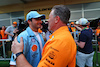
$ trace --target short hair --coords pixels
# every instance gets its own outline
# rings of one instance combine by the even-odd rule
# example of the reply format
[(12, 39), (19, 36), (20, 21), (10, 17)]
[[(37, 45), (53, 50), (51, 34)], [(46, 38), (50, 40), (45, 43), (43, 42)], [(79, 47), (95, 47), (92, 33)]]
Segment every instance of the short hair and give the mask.
[(67, 7), (66, 5), (57, 5), (53, 7), (52, 10), (54, 10), (53, 14), (54, 18), (55, 16), (59, 16), (62, 22), (64, 22), (66, 25), (69, 21), (70, 17), (70, 11)]

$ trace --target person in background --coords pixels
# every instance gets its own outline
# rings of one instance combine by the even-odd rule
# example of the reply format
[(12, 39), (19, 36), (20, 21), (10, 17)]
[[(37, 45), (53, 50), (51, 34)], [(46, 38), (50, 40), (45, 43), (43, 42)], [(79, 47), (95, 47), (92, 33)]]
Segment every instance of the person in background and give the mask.
[(44, 40), (46, 43), (46, 39), (45, 32), (46, 30), (43, 28), (46, 27), (44, 22), (42, 20), (41, 28), (38, 29), (38, 32), (42, 34)]
[(73, 21), (72, 23), (71, 21), (69, 29), (70, 30), (73, 37), (74, 38), (76, 39), (75, 36), (76, 29), (74, 25), (75, 25)]
[(79, 26), (79, 21), (77, 21), (76, 20), (75, 25)]
[(76, 39), (75, 41), (78, 46), (78, 47), (77, 51), (78, 49), (76, 57), (77, 61), (77, 65), (80, 67), (85, 67), (86, 64), (88, 67), (92, 67), (93, 65), (93, 57), (94, 53), (92, 45), (93, 32), (92, 31), (90, 28), (87, 28), (88, 20), (85, 18), (80, 18), (79, 21), (80, 26), (82, 29), (81, 34), (79, 36), (79, 40), (77, 41)]
[(6, 42), (7, 46), (7, 51), (10, 52), (10, 56), (9, 57), (11, 56), (11, 46), (12, 42), (14, 39), (14, 33), (17, 33), (18, 32), (17, 27), (17, 22), (14, 21), (11, 26), (8, 26), (5, 31), (5, 35), (6, 33), (8, 36), (9, 41)]
[(72, 32), (75, 32), (76, 30), (75, 25), (74, 27), (74, 22), (72, 22), (70, 23)]
[[(8, 35), (4, 33), (6, 28), (5, 26), (2, 26), (2, 30), (0, 30), (1, 39), (7, 39)], [(3, 58), (3, 52), (2, 41), (0, 43), (1, 55)], [(7, 55), (7, 48), (5, 51)], [(8, 45), (5, 45), (6, 49)], [(6, 42), (5, 41), (5, 43), (6, 43)]]
[[(30, 11), (27, 15), (26, 19), (27, 23), (28, 21), (29, 27), (27, 27), (25, 31), (24, 31), (18, 35), (17, 41), (20, 43), (20, 38), (23, 37), (23, 40), (24, 48), (23, 52), (21, 52), (17, 54), (12, 54), (10, 62), (10, 67), (13, 67), (18, 66), (18, 67), (20, 66), (16, 65), (16, 57), (20, 54), (24, 54), (24, 55), (28, 62), (29, 63), (34, 67), (37, 67), (38, 64), (41, 59), (42, 55), (42, 49), (44, 45), (44, 40), (41, 34), (39, 32), (38, 34), (38, 29), (41, 28), (42, 21), (40, 20), (45, 19), (45, 15), (41, 15), (36, 11)], [(19, 48), (21, 47), (17, 47), (15, 48)], [(26, 66), (22, 66), (20, 67), (24, 67)], [(23, 61), (25, 60), (20, 60)]]
[(100, 53), (100, 20), (98, 23), (98, 26), (96, 30), (96, 34), (98, 43), (99, 49), (98, 53)]
[(75, 37), (73, 38), (77, 40), (78, 40), (80, 34), (80, 30), (81, 32), (82, 30), (80, 27), (79, 21), (76, 21), (75, 24), (73, 24), (76, 29), (75, 33), (74, 31), (74, 36), (77, 36)]
[(2, 38), (0, 39), (7, 39), (8, 35), (4, 33), (6, 32), (5, 31), (6, 27), (4, 26), (2, 26), (2, 30), (0, 30), (0, 33)]
[(68, 28), (70, 32), (72, 32), (71, 28), (70, 23), (67, 23)]
[[(88, 22), (87, 27), (88, 28), (90, 28), (90, 22)], [(91, 27), (91, 29), (92, 29), (92, 28)]]
[[(74, 40), (69, 30), (68, 31), (68, 27), (66, 25), (69, 21), (70, 15), (70, 11), (67, 7), (66, 5), (57, 5), (53, 7), (49, 15), (48, 24), (48, 28), (50, 31), (54, 31), (53, 32), (50, 36), (50, 38), (46, 43), (43, 49), (42, 56), (42, 58), (39, 63), (37, 67), (75, 67), (76, 65), (76, 45)], [(12, 45), (12, 51), (14, 54), (18, 54), (19, 52), (23, 52), (23, 39), (22, 37), (19, 44), (16, 39), (18, 38), (16, 37)], [(25, 54), (20, 54), (17, 58), (16, 60), (17, 64), (18, 67), (32, 67), (27, 61), (24, 55)]]
[(44, 21), (46, 22), (43, 22), (42, 26), (43, 26), (41, 30), (43, 31), (43, 35), (45, 40), (45, 42), (49, 40), (49, 36), (51, 35), (52, 31), (49, 31), (48, 28), (48, 21)]
[(83, 30), (80, 28), (80, 26), (79, 21), (76, 21), (74, 25), (76, 29), (76, 30), (81, 31)]
[(49, 36), (50, 36), (52, 32), (48, 30), (48, 21), (42, 21), (42, 25), (41, 28), (38, 29), (38, 33), (39, 31), (42, 35), (45, 42), (49, 40)]
[(12, 25), (7, 27), (6, 31), (5, 29), (5, 34), (9, 35), (8, 36), (8, 40), (9, 38), (12, 42), (14, 36), (15, 35), (13, 34), (18, 32), (17, 27), (17, 22), (14, 21)]

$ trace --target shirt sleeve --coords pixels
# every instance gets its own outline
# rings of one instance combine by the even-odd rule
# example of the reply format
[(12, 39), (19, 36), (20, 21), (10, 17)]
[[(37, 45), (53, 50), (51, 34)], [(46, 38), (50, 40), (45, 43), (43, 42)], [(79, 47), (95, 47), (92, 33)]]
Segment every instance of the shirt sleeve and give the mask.
[(26, 42), (28, 42), (27, 38), (28, 37), (24, 35), (26, 34), (20, 34), (17, 39), (20, 44), (20, 38), (23, 37), (24, 46), (23, 53), (24, 55), (28, 54), (25, 52), (29, 49), (25, 49), (29, 47), (28, 45), (30, 45)]
[[(12, 53), (10, 61), (10, 65), (16, 65), (16, 61), (14, 61), (13, 57), (13, 53)], [(20, 42), (20, 37), (17, 37), (17, 41)]]
[(100, 33), (100, 30), (96, 30), (96, 35)]
[[(13, 53), (12, 53), (10, 61), (10, 65), (16, 65), (16, 61), (14, 61), (13, 57)], [(20, 38), (24, 36), (20, 35), (17, 37), (17, 40), (20, 44)], [(22, 39), (24, 40), (24, 44), (26, 43), (25, 40), (26, 39)], [(26, 49), (22, 50), (25, 51), (25, 50)], [(24, 46), (25, 49), (25, 45)], [(25, 52), (24, 51), (24, 53), (25, 53)]]
[[(67, 47), (65, 43), (62, 42), (62, 41), (58, 40), (57, 41), (49, 42), (45, 44), (44, 49), (43, 50), (45, 49), (46, 51), (43, 51), (43, 55), (41, 60), (40, 63), (38, 64), (38, 67), (66, 67), (70, 61), (72, 57), (72, 55), (71, 56), (72, 52), (71, 52), (71, 49), (70, 49), (71, 47), (69, 46), (70, 45), (70, 42), (68, 46)], [(75, 60), (74, 61), (71, 61), (75, 63)], [(47, 48), (46, 45), (48, 45)], [(50, 47), (49, 45), (51, 45)], [(73, 65), (75, 65), (74, 63)], [(48, 46), (49, 46), (49, 47)], [(69, 57), (70, 56), (70, 57)], [(74, 57), (75, 58), (75, 57)]]
[(10, 65), (16, 65), (16, 61), (14, 61), (13, 57), (13, 53), (12, 53), (10, 61)]
[(81, 35), (80, 33), (79, 41), (86, 42), (88, 38), (87, 37), (86, 35), (82, 33)]
[(6, 31), (10, 33), (10, 27), (7, 27), (8, 28), (4, 31)]

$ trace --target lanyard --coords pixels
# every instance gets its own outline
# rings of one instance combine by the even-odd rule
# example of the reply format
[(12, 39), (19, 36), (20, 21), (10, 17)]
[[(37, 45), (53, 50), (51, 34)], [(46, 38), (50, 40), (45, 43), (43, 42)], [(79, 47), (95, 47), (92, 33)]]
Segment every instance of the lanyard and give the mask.
[(86, 26), (83, 30), (87, 29), (87, 28)]

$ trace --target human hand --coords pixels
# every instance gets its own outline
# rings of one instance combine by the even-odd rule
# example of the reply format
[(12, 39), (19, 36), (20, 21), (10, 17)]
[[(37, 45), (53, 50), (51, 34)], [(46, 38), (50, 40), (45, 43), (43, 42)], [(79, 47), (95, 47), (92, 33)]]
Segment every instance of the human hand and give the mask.
[(74, 41), (77, 42), (77, 40)]
[(24, 47), (23, 38), (21, 36), (20, 40), (20, 44), (17, 40), (17, 38), (16, 36), (13, 42), (12, 41), (11, 51), (15, 54), (19, 52), (23, 52)]
[(13, 33), (17, 33), (19, 31), (16, 27), (13, 32)]

